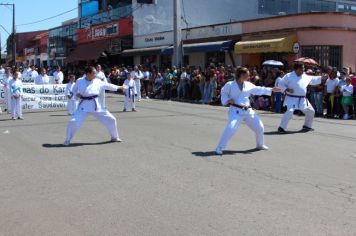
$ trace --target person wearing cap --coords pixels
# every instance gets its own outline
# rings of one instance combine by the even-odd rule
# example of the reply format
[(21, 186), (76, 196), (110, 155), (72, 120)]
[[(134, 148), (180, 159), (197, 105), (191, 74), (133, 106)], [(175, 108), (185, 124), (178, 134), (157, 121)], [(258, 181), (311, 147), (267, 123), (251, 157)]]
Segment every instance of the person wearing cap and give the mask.
[(279, 84), (282, 93), (285, 93), (285, 97), (284, 104), (287, 108), (287, 110), (283, 116), (279, 126), (278, 131), (281, 135), (285, 133), (289, 122), (292, 118), (295, 110), (299, 110), (305, 114), (305, 121), (302, 130), (306, 132), (314, 130), (312, 128), (313, 119), (315, 114), (315, 111), (311, 104), (308, 100), (306, 96), (307, 92), (307, 87), (310, 85), (318, 85), (322, 83), (322, 76), (310, 76), (304, 73), (304, 65), (300, 63), (295, 63), (294, 67), (294, 71), (285, 75)]
[(96, 77), (96, 69), (93, 67), (89, 67), (85, 69), (85, 75), (81, 78), (77, 80), (73, 88), (73, 92), (79, 100), (78, 108), (68, 123), (67, 130), (66, 139), (64, 143), (65, 146), (69, 146), (72, 139), (82, 124), (89, 115), (93, 115), (97, 119), (106, 127), (110, 134), (111, 138), (111, 142), (120, 142), (122, 141), (119, 137), (117, 126), (117, 121), (115, 117), (106, 109), (104, 102), (100, 97), (100, 96), (104, 90), (116, 91), (121, 90), (125, 87), (121, 86), (118, 86), (102, 81)]
[(225, 106), (229, 106), (229, 118), (228, 123), (221, 137), (218, 145), (215, 151), (216, 155), (222, 155), (229, 141), (236, 132), (239, 127), (241, 122), (245, 121), (248, 127), (254, 131), (256, 136), (256, 148), (259, 150), (268, 150), (268, 148), (264, 142), (264, 127), (262, 122), (259, 117), (251, 107), (250, 102), (250, 95), (266, 95), (271, 96), (272, 92), (279, 92), (280, 88), (269, 88), (256, 86), (248, 81), (250, 76), (248, 68), (242, 67), (237, 70), (236, 79), (225, 84), (221, 92), (221, 103)]

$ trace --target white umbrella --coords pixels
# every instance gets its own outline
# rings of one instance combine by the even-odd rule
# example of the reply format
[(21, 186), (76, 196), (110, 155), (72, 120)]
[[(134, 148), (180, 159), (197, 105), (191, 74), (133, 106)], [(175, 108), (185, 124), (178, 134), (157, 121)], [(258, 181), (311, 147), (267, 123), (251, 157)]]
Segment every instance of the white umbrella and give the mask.
[(284, 66), (284, 64), (282, 62), (274, 60), (268, 60), (262, 63), (264, 64), (261, 65), (266, 66)]

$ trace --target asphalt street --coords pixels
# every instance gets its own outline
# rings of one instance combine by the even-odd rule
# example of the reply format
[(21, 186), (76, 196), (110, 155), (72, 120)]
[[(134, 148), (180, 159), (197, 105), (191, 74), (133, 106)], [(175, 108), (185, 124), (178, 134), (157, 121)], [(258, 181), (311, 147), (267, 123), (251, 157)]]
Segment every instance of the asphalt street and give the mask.
[(92, 117), (87, 120), (69, 147), (63, 146), (68, 118), (65, 111), (54, 111), (24, 113), (24, 121), (12, 121), (7, 114), (0, 114), (0, 235), (202, 235), (356, 235), (356, 121), (316, 119), (314, 124), (315, 132), (307, 133), (298, 132), (303, 124), (303, 117), (294, 117), (289, 126), (290, 133), (285, 135), (275, 134), (282, 115), (259, 111), (266, 128), (266, 144), (270, 147), (270, 151), (255, 151), (255, 136), (244, 123), (231, 141), (225, 155), (221, 157), (214, 155), (214, 150), (227, 121), (227, 108), (164, 101), (146, 100), (139, 103), (137, 113), (122, 113), (123, 98), (109, 93), (107, 100), (108, 107), (118, 119), (119, 132), (124, 143), (108, 143), (110, 138), (105, 128)]

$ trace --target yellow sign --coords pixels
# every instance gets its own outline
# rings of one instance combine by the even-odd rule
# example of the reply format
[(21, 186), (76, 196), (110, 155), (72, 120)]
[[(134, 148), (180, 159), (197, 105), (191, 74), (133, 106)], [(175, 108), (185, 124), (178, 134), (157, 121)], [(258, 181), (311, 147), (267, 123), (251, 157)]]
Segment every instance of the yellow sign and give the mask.
[(238, 54), (248, 54), (259, 53), (280, 52), (293, 52), (293, 47), (296, 42), (297, 42), (297, 38), (296, 35), (289, 35), (291, 36), (287, 36), (276, 38), (259, 40), (249, 41), (241, 41), (236, 43), (235, 46), (235, 53)]

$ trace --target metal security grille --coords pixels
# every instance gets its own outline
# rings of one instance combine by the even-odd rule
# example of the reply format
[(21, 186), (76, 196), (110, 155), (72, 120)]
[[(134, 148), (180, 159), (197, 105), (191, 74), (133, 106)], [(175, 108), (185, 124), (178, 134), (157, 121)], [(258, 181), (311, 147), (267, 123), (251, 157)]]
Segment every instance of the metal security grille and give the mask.
[(336, 67), (340, 69), (342, 68), (342, 46), (302, 46), (302, 55), (303, 57), (307, 57), (315, 59), (319, 64), (320, 66), (325, 67), (329, 66)]

